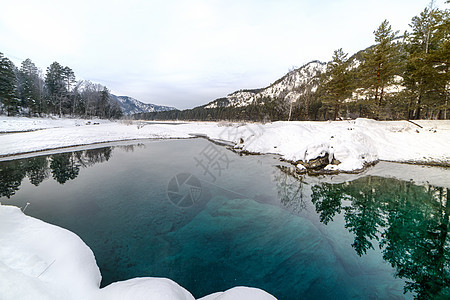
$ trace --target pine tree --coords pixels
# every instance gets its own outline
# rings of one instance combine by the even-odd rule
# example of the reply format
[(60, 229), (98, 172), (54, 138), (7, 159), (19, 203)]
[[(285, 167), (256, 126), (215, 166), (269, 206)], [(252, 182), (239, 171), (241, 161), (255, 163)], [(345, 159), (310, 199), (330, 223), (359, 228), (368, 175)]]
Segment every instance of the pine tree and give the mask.
[(343, 52), (342, 48), (334, 51), (332, 61), (327, 64), (327, 71), (323, 78), (322, 89), (322, 101), (326, 104), (331, 105), (334, 109), (334, 120), (336, 120), (339, 114), (344, 101), (352, 96), (351, 74), (349, 68), (348, 54)]
[(413, 98), (410, 104), (409, 117), (417, 119), (421, 117), (435, 117), (447, 108), (448, 88), (449, 76), (448, 72), (449, 58), (449, 22), (448, 11), (442, 11), (431, 6), (426, 8), (419, 15), (413, 18), (410, 25), (412, 32), (406, 35), (408, 56), (406, 70), (404, 76), (404, 85), (410, 92)]
[(442, 11), (442, 12), (436, 34), (437, 36), (437, 46), (435, 51), (430, 51), (431, 60), (437, 71), (437, 80), (439, 87), (439, 100), (436, 106), (438, 113), (438, 118), (448, 119), (447, 118), (450, 107), (448, 101), (450, 90), (449, 91), (450, 74), (449, 70), (450, 60), (450, 10)]
[(61, 118), (62, 114), (62, 103), (67, 91), (66, 83), (64, 77), (64, 67), (57, 62), (53, 62), (47, 69), (45, 80), (46, 86), (47, 88), (49, 104), (53, 107), (53, 111), (56, 115), (57, 112)]
[(20, 72), (19, 70), (20, 83), (20, 87), (19, 92), (21, 100), (21, 107), (28, 107), (30, 115), (36, 112), (40, 112), (41, 108), (42, 98), (42, 88), (43, 84), (42, 79), (39, 74), (39, 70), (35, 65), (30, 59), (27, 59), (22, 62)]
[(19, 106), (17, 95), (17, 78), (15, 72), (15, 66), (8, 58), (4, 57), (2, 53), (0, 53), (0, 101), (2, 105), (2, 112), (5, 106), (8, 116), (16, 114), (18, 112)]
[[(63, 110), (68, 113), (74, 112), (73, 111), (75, 104), (76, 96), (73, 92), (73, 89), (76, 84), (76, 78), (74, 72), (71, 68), (66, 66), (62, 70), (62, 80), (64, 81), (65, 85), (65, 92), (61, 99), (60, 104), (60, 109)], [(64, 110), (64, 108), (68, 108), (66, 109)]]
[(109, 90), (105, 87), (102, 88), (104, 89), (100, 92), (99, 107), (100, 117), (103, 118), (109, 118), (110, 107), (109, 102), (110, 104), (110, 95)]
[(385, 103), (385, 88), (390, 85), (394, 84), (395, 76), (400, 73), (400, 45), (394, 42), (397, 36), (398, 32), (393, 32), (391, 26), (387, 20), (384, 20), (374, 33), (376, 44), (372, 47), (368, 48), (363, 55), (363, 62), (360, 67), (361, 86), (369, 91), (369, 97), (374, 105), (375, 116), (379, 118), (381, 117), (381, 110)]

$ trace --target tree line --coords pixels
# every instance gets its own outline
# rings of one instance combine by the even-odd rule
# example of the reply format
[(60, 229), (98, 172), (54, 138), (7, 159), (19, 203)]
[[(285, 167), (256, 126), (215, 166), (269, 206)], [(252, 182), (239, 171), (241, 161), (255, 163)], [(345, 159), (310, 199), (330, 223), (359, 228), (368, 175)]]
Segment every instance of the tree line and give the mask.
[(57, 62), (53, 62), (46, 70), (45, 74), (28, 58), (22, 62), (20, 68), (16, 67), (11, 60), (6, 57), (0, 52), (0, 114), (15, 115), (42, 116), (51, 114), (61, 116), (69, 116), (109, 118), (118, 118), (122, 117), (122, 111), (120, 105), (112, 99), (109, 91), (107, 87), (85, 80), (77, 81), (73, 70), (69, 67), (63, 66)]
[[(359, 64), (355, 66), (355, 58), (347, 58), (347, 54), (341, 49), (336, 50), (324, 76), (321, 85), (322, 93), (321, 100), (333, 109), (333, 118), (336, 118), (350, 108), (349, 99), (365, 104), (363, 115), (369, 116), (380, 119), (417, 119), (421, 118), (438, 119), (447, 119), (449, 107), (448, 101), (449, 87), (450, 41), (450, 27), (449, 10), (442, 10), (433, 7), (433, 3), (422, 12), (413, 18), (410, 25), (411, 31), (405, 33), (402, 37), (398, 37), (398, 31), (393, 31), (391, 26), (387, 20), (383, 21), (379, 27), (374, 31), (375, 44), (359, 54)], [(397, 91), (393, 92), (394, 87)]]
[[(176, 110), (157, 112), (139, 113), (132, 116), (136, 119), (155, 120), (190, 120), (213, 121), (227, 120), (232, 121), (258, 121), (262, 122), (280, 120), (285, 120), (287, 116), (285, 109), (286, 105), (284, 99), (278, 98), (274, 99), (265, 97), (247, 106), (241, 107), (230, 106), (213, 108), (205, 108), (206, 105), (190, 109), (182, 110)], [(293, 114), (297, 116), (300, 115), (302, 108), (301, 106), (295, 106)], [(291, 119), (296, 120), (296, 118)]]
[(433, 2), (418, 15), (412, 18), (409, 30), (402, 35), (393, 30), (387, 19), (373, 32), (375, 44), (350, 57), (341, 49), (335, 50), (325, 72), (294, 88), (298, 96), (292, 102), (283, 96), (276, 98), (259, 98), (250, 105), (243, 107), (227, 107), (207, 108), (203, 106), (181, 111), (138, 114), (136, 118), (163, 120), (167, 119), (202, 120), (250, 120), (254, 121), (273, 120), (325, 120), (347, 118), (365, 117), (384, 120), (389, 119), (450, 119), (449, 104), (450, 25), (449, 10), (436, 8)]

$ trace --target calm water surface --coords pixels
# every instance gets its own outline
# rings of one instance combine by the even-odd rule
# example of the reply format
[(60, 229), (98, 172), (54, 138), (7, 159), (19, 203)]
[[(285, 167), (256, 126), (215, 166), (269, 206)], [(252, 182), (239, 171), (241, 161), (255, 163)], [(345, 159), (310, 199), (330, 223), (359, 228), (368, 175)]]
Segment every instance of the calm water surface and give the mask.
[[(262, 288), (280, 299), (378, 299), (445, 298), (450, 295), (449, 228), (449, 190), (444, 186), (416, 185), (412, 182), (370, 175), (353, 175), (339, 181), (328, 176), (314, 177), (289, 175), (278, 159), (270, 156), (241, 156), (222, 147), (201, 139), (185, 140), (152, 141), (141, 144), (109, 147), (0, 162), (0, 203), (26, 207), (25, 213), (76, 232), (93, 251), (102, 274), (102, 286), (135, 277), (167, 277), (174, 280), (198, 297), (240, 285)], [(440, 172), (450, 179), (450, 171)]]

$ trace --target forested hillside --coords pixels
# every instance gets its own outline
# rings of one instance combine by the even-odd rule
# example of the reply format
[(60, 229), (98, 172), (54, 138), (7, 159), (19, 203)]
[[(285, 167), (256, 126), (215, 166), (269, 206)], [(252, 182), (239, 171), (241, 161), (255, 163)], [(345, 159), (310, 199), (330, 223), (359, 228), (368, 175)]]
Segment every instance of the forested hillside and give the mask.
[(30, 59), (23, 60), (19, 69), (6, 57), (0, 52), (0, 114), (14, 115), (18, 114), (30, 116), (56, 115), (60, 116), (67, 115), (73, 116), (109, 118), (120, 118), (122, 115), (122, 110), (118, 102), (113, 100), (107, 87), (85, 80), (77, 82), (74, 72), (70, 67), (63, 66), (57, 62), (53, 62), (46, 70), (44, 75)]
[(384, 120), (395, 119), (450, 119), (449, 102), (450, 27), (449, 10), (436, 8), (432, 3), (411, 20), (409, 31), (401, 34), (391, 27), (388, 20), (383, 21), (373, 32), (374, 44), (350, 57), (342, 48), (334, 51), (332, 58), (326, 65), (316, 61), (291, 71), (268, 87), (256, 90), (242, 90), (211, 102), (205, 105), (188, 110), (141, 114), (136, 114), (136, 118), (150, 119), (231, 120), (325, 120), (345, 118), (365, 117)]

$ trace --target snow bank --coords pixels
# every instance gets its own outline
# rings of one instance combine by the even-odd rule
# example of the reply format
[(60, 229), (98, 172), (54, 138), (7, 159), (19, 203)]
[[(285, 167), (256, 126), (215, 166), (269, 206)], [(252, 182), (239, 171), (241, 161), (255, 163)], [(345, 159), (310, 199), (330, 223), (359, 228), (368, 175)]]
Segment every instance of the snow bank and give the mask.
[[(402, 162), (412, 162), (434, 164), (450, 165), (450, 121), (422, 121), (423, 128), (406, 121), (377, 121), (366, 119), (359, 119), (350, 121), (324, 122), (277, 122), (263, 125), (255, 124), (246, 125), (231, 141), (244, 150), (255, 153), (271, 153), (278, 154), (285, 159), (294, 162), (300, 161), (307, 162), (328, 153), (330, 162), (333, 158), (339, 161), (339, 165), (329, 164), (324, 170), (347, 171), (361, 170), (367, 165), (380, 160)], [(233, 135), (221, 133), (226, 137)], [(219, 136), (209, 135), (215, 139)], [(229, 132), (236, 129), (228, 128)]]
[(233, 300), (237, 299), (254, 300), (272, 300), (276, 299), (271, 295), (264, 291), (259, 289), (244, 287), (236, 287), (231, 289), (224, 292), (220, 292), (209, 295), (197, 300)]
[(25, 216), (18, 207), (0, 205), (0, 287), (1, 299), (87, 299), (91, 293), (99, 288), (101, 277), (100, 272), (96, 264), (93, 252), (84, 243), (78, 236), (69, 231), (31, 217)]
[(164, 278), (135, 278), (129, 280), (113, 283), (103, 288), (95, 295), (95, 299), (115, 300), (116, 299), (163, 299), (186, 300), (194, 300), (194, 297), (186, 290), (171, 280)]
[[(23, 214), (18, 207), (0, 205), (0, 298), (4, 300), (31, 299), (103, 299), (107, 300), (124, 299), (136, 300), (143, 299), (193, 300), (193, 296), (186, 290), (173, 281), (163, 278), (136, 278), (111, 284), (99, 290), (101, 276), (93, 254), (89, 247), (74, 233)], [(276, 298), (261, 290), (244, 287), (240, 287), (207, 296), (202, 299), (226, 299), (231, 300), (250, 299), (272, 300)]]
[[(279, 154), (282, 158), (297, 163), (301, 161), (306, 163), (319, 157), (328, 156), (330, 164), (324, 168), (329, 171), (343, 171), (348, 172), (362, 169), (367, 165), (380, 160), (402, 162), (412, 162), (430, 164), (450, 165), (450, 121), (415, 121), (416, 125), (406, 121), (377, 121), (366, 119), (360, 119), (348, 121), (320, 122), (277, 122), (265, 124), (248, 124), (204, 122), (177, 123), (143, 122), (126, 123), (103, 121), (96, 125), (87, 125), (85, 120), (62, 119), (58, 120), (1, 117), (0, 122), (0, 132), (16, 132), (0, 135), (0, 156), (97, 143), (140, 139), (187, 138), (199, 135), (213, 139), (233, 143), (237, 148), (254, 153), (268, 153)], [(17, 132), (31, 130), (40, 125), (42, 130), (30, 132)]]

